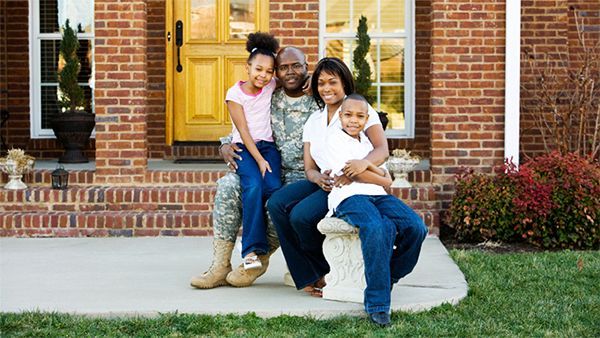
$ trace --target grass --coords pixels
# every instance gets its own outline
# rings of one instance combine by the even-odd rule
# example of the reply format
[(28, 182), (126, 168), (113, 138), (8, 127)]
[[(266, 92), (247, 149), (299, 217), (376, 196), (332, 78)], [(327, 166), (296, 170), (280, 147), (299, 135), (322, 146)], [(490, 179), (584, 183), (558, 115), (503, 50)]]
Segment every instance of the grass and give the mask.
[(69, 336), (237, 336), (245, 337), (276, 336), (312, 337), (317, 336), (351, 337), (358, 336), (400, 336), (421, 337), (458, 336), (462, 337), (485, 336), (541, 336), (600, 337), (600, 252), (554, 252), (498, 254), (477, 251), (452, 250), (451, 255), (465, 274), (470, 288), (468, 296), (458, 306), (444, 305), (422, 313), (392, 313), (393, 326), (386, 328), (379, 328), (372, 325), (364, 318), (342, 317), (326, 320), (286, 316), (268, 319), (262, 319), (252, 314), (241, 316), (217, 316), (174, 314), (164, 314), (156, 318), (132, 318), (98, 319), (63, 314), (30, 312), (20, 314), (0, 313), (0, 336), (58, 337)]

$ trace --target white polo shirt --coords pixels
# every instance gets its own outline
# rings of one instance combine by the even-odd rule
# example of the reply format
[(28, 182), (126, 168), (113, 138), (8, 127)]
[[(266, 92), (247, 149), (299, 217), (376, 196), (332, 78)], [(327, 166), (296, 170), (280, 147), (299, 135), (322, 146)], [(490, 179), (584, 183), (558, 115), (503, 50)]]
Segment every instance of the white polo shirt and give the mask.
[[(341, 124), (339, 117), (340, 106), (332, 118), (329, 124), (327, 124), (327, 107), (315, 112), (309, 117), (304, 126), (303, 135), (303, 143), (310, 143), (310, 153), (312, 158), (323, 173), (326, 169), (333, 169), (332, 164), (328, 161), (327, 150), (327, 136), (337, 130), (341, 129)], [(366, 130), (372, 126), (377, 124), (381, 125), (377, 112), (369, 105), (368, 109), (369, 117), (365, 125), (364, 130)]]
[[(332, 175), (343, 175), (342, 171), (347, 161), (354, 159), (363, 159), (374, 148), (364, 133), (361, 132), (358, 139), (353, 138), (347, 134), (340, 128), (333, 131), (327, 138), (327, 147), (328, 159), (332, 166)], [(354, 195), (385, 195), (387, 194), (383, 187), (375, 184), (354, 182), (350, 184), (340, 187), (334, 187), (328, 196), (328, 212), (327, 217), (331, 216), (339, 204), (347, 198)]]

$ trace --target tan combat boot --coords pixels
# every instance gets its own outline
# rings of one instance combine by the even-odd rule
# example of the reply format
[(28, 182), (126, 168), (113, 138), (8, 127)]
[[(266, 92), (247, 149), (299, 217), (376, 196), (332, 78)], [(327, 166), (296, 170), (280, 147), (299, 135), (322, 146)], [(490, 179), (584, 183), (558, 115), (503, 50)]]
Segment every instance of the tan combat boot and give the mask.
[(269, 263), (270, 256), (275, 252), (276, 248), (265, 255), (258, 255), (259, 258), (262, 264), (262, 267), (254, 269), (246, 270), (244, 268), (243, 263), (241, 264), (235, 269), (228, 273), (226, 280), (231, 286), (238, 287), (246, 287), (252, 285), (254, 281), (265, 273), (268, 267)]
[(213, 262), (209, 269), (200, 276), (194, 276), (191, 280), (190, 285), (196, 288), (205, 289), (214, 288), (220, 286), (228, 285), (226, 277), (232, 269), (231, 264), (231, 259), (234, 243), (229, 241), (215, 239), (213, 242)]

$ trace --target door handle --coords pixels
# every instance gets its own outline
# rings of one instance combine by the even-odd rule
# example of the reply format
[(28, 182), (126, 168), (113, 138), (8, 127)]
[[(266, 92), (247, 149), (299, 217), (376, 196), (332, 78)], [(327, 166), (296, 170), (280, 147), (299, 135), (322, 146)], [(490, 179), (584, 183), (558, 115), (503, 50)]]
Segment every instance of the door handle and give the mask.
[(175, 41), (177, 48), (177, 64), (176, 68), (177, 72), (182, 72), (183, 68), (180, 61), (180, 49), (183, 44), (183, 24), (181, 20), (178, 20), (176, 23)]

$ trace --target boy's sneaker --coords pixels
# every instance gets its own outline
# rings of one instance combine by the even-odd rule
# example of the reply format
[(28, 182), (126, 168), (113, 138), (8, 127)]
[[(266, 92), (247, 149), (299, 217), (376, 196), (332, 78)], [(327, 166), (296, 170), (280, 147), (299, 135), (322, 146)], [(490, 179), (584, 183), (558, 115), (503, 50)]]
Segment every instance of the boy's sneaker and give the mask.
[(247, 270), (253, 269), (257, 269), (262, 267), (262, 263), (257, 255), (252, 255), (254, 256), (249, 256), (245, 257), (243, 261), (244, 269)]

